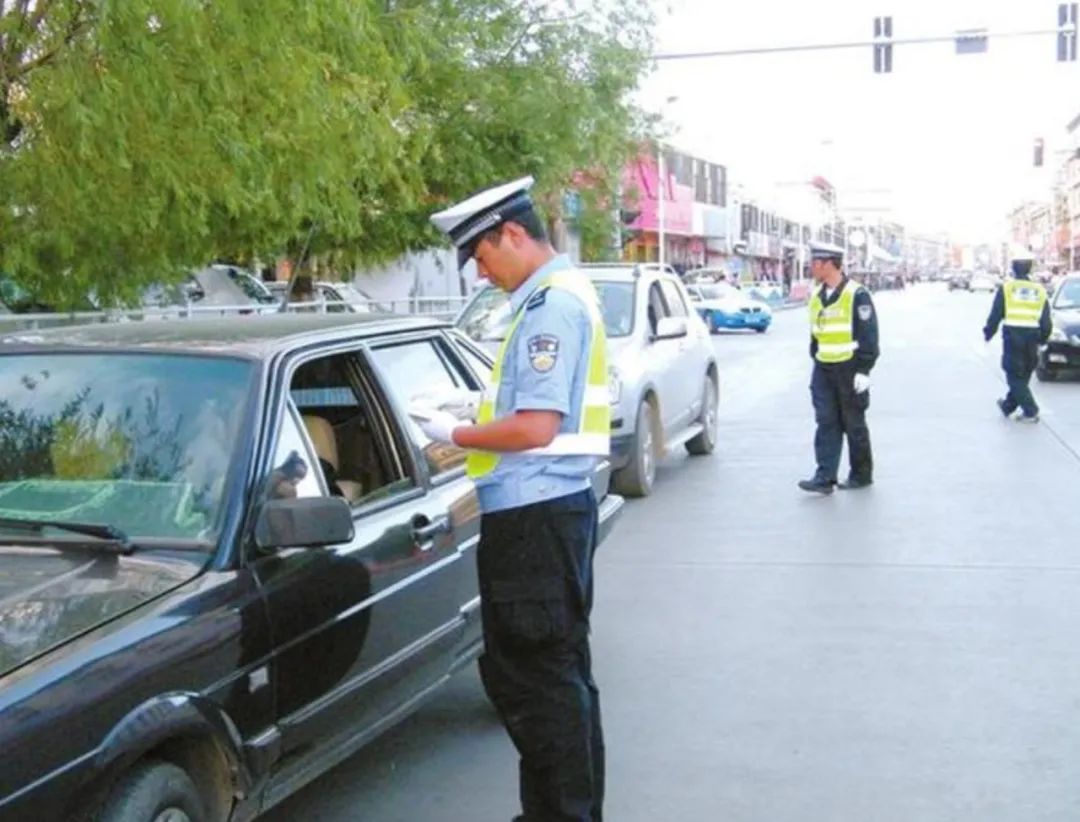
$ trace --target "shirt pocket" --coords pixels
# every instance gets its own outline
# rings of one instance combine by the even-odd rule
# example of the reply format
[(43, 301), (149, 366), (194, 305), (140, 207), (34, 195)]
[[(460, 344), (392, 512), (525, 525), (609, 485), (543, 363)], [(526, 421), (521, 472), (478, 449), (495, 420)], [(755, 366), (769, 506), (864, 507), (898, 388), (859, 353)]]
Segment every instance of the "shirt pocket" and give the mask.
[(527, 580), (493, 580), (491, 584), (491, 606), (496, 620), (495, 633), (512, 646), (527, 647), (555, 644), (567, 640), (573, 631), (575, 621), (565, 579), (559, 577), (537, 577)]

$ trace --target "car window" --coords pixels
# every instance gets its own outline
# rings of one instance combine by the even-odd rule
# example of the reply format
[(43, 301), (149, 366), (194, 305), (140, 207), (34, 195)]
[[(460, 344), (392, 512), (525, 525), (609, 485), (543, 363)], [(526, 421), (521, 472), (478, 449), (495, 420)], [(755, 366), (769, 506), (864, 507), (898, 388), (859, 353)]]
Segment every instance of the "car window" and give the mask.
[(688, 316), (688, 309), (677, 284), (673, 281), (665, 279), (661, 281), (661, 285), (669, 310), (671, 316), (678, 317), (684, 317)]
[[(372, 359), (399, 405), (403, 410), (416, 401), (439, 405), (449, 403), (448, 410), (460, 411), (470, 388), (463, 375), (449, 361), (440, 343), (433, 338), (376, 347), (372, 351)], [(421, 451), (433, 476), (464, 465), (465, 451), (456, 446), (430, 441), (413, 421), (408, 421), (408, 434)]]
[(313, 447), (318, 465), (330, 494), (342, 497), (355, 506), (368, 504), (412, 487), (412, 481), (406, 474), (392, 437), (381, 424), (381, 417), (364, 382), (355, 356), (350, 353), (340, 353), (308, 361), (296, 368), (291, 380), (289, 394)]
[(343, 313), (349, 311), (349, 306), (335, 290), (334, 288), (323, 285), (317, 287), (319, 297), (326, 302), (325, 309), (327, 313)]
[(75, 521), (115, 526), (131, 536), (212, 540), (220, 529), (226, 505), (226, 478), (232, 469), (252, 389), (254, 369), (250, 362), (220, 357), (143, 354), (98, 353), (90, 354), (0, 354), (0, 517)]
[(455, 347), (475, 373), (484, 384), (490, 383), (492, 372), (492, 366), (473, 349), (469, 345), (458, 343)]
[(651, 333), (655, 334), (657, 330), (657, 325), (660, 319), (668, 316), (668, 310), (664, 300), (659, 282), (653, 282), (649, 288), (647, 314)]
[(290, 400), (271, 463), (269, 478), (265, 484), (264, 498), (271, 499), (304, 498), (324, 495), (319, 480), (320, 472), (315, 469), (309, 446), (302, 434), (296, 408)]
[(257, 280), (248, 274), (228, 267), (227, 275), (232, 282), (238, 286), (245, 296), (257, 302), (266, 303), (275, 301), (271, 293)]

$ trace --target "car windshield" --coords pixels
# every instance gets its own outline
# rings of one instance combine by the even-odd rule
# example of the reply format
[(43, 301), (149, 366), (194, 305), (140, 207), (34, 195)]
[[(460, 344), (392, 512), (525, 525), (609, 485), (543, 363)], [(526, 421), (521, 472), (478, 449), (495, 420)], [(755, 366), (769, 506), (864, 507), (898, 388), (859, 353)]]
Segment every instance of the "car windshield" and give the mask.
[(253, 365), (240, 360), (212, 357), (135, 354), (0, 354), (0, 517), (110, 525), (135, 538), (213, 539), (221, 527), (226, 482), (252, 382)]
[(1080, 279), (1071, 279), (1063, 282), (1058, 289), (1054, 301), (1054, 307), (1058, 309), (1071, 309), (1080, 307)]
[(250, 275), (230, 269), (227, 272), (229, 277), (241, 290), (245, 296), (257, 302), (264, 303), (275, 302), (275, 298), (263, 284)]
[[(473, 340), (490, 342), (504, 339), (512, 319), (508, 294), (497, 288), (488, 286), (478, 293), (459, 318), (457, 324), (460, 329)], [(630, 282), (594, 280), (593, 284), (598, 294), (607, 337), (614, 338), (629, 336), (633, 332), (634, 318), (634, 284)]]

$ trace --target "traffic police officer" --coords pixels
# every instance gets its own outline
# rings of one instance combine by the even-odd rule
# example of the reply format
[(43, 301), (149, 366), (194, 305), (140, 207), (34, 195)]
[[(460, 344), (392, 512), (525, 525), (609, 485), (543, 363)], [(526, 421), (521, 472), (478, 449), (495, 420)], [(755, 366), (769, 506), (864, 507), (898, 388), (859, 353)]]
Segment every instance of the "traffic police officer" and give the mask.
[(1019, 407), (1022, 412), (1018, 417), (1019, 421), (1033, 423), (1038, 421), (1039, 410), (1029, 385), (1032, 373), (1037, 365), (1039, 346), (1048, 340), (1052, 331), (1052, 320), (1046, 290), (1042, 285), (1030, 280), (1034, 256), (1025, 249), (1019, 248), (1014, 251), (1011, 263), (1013, 278), (1005, 281), (998, 289), (983, 331), (985, 340), (989, 342), (995, 334), (999, 325), (1003, 324), (1003, 354), (1001, 363), (1009, 389), (1005, 397), (996, 401), (1003, 415), (1008, 419)]
[(597, 687), (592, 676), (588, 634), (593, 595), (593, 558), (597, 535), (597, 503), (589, 482), (599, 460), (610, 452), (610, 415), (604, 332), (597, 296), (589, 280), (550, 245), (529, 195), (531, 177), (483, 192), (431, 217), (457, 246), (459, 266), (475, 257), (479, 275), (509, 293), (513, 319), (494, 366), (490, 388), (481, 402), (476, 425), (463, 425), (454, 417), (424, 408), (413, 414), (429, 437), (470, 449), (466, 469), (476, 483), (482, 513), (478, 563), (485, 648), (479, 664), (484, 685), (520, 755), (521, 821), (600, 820), (604, 787), (604, 752)]
[(810, 354), (814, 361), (811, 390), (816, 422), (815, 449), (817, 467), (813, 478), (798, 483), (801, 490), (830, 495), (835, 488), (845, 432), (848, 440), (850, 474), (840, 488), (857, 489), (872, 485), (873, 464), (869, 432), (865, 417), (869, 404), (870, 372), (879, 356), (877, 316), (869, 292), (842, 273), (843, 249), (828, 244), (811, 244), (811, 273), (821, 288), (813, 293), (809, 304), (811, 333)]

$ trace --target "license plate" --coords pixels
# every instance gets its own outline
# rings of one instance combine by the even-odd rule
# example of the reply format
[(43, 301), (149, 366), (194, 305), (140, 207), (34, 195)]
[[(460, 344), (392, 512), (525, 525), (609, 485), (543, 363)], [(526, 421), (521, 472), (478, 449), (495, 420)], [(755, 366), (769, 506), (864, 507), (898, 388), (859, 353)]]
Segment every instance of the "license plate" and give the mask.
[(1050, 362), (1059, 363), (1065, 363), (1069, 360), (1066, 355), (1060, 354), (1049, 354), (1048, 358)]

